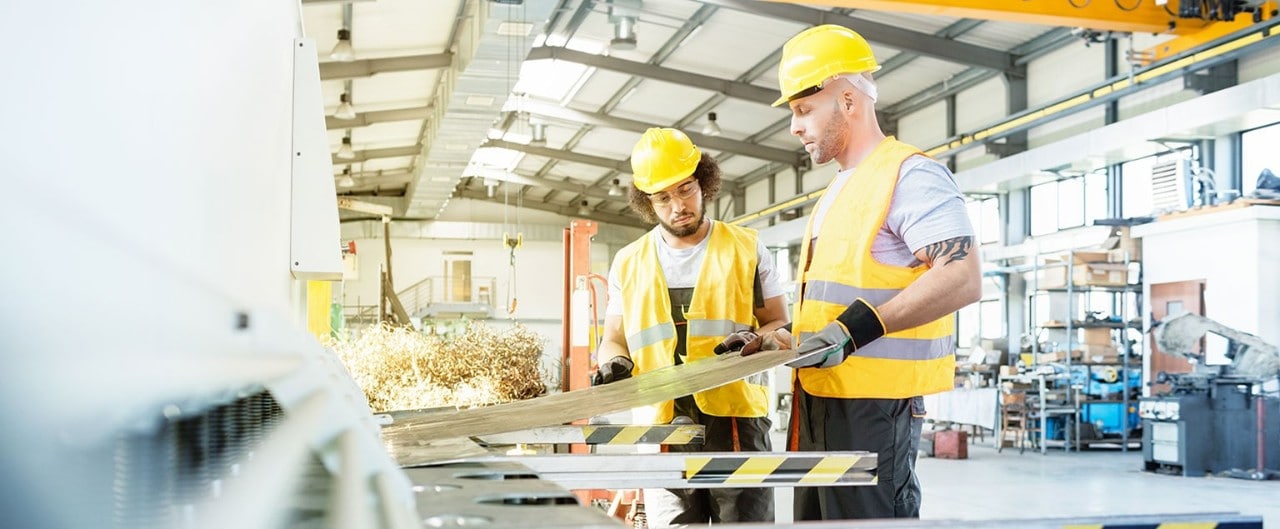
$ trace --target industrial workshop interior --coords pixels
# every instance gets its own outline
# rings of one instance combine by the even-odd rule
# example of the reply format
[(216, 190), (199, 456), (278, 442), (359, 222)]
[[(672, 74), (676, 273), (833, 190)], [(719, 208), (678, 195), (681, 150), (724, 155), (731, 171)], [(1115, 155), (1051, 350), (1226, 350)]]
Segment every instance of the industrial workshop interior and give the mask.
[(140, 2), (4, 2), (3, 160), (5, 250), (0, 397), (0, 526), (8, 528), (582, 528), (749, 525), (893, 528), (1280, 528), (1280, 11), (1275, 0), (144, 0)]

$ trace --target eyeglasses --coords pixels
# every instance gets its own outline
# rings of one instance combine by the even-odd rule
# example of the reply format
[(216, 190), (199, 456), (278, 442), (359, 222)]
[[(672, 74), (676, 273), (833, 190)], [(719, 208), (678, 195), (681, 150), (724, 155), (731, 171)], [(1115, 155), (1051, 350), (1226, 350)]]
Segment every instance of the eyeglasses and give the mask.
[(651, 203), (654, 207), (665, 207), (670, 205), (673, 200), (686, 200), (697, 194), (700, 190), (696, 180), (691, 180), (679, 186), (670, 192), (661, 192), (647, 195)]

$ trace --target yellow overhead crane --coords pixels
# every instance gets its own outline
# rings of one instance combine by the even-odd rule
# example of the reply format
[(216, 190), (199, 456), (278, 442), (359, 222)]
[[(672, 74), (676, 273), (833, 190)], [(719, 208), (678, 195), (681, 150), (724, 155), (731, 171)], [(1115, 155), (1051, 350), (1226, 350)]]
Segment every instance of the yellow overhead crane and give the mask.
[[(1276, 2), (1232, 2), (1220, 0), (1170, 0), (1166, 3), (1153, 0), (770, 0), (785, 3), (816, 4), (879, 11), (933, 15), (984, 20), (1085, 28), (1100, 31), (1164, 34), (1174, 34), (1178, 37), (1137, 54), (1144, 65), (1178, 53), (1276, 16)], [(1234, 13), (1233, 20), (1215, 20), (1222, 17), (1215, 12), (1216, 7), (1225, 4), (1243, 4), (1254, 7), (1254, 11)]]

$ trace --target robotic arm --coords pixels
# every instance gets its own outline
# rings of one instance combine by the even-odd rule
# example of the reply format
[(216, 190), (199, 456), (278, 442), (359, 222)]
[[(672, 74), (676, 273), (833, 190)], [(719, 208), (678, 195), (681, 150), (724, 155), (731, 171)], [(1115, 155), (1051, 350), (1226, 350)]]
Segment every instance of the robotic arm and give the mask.
[(1229, 373), (1260, 378), (1280, 377), (1280, 349), (1273, 345), (1267, 343), (1257, 336), (1239, 331), (1197, 314), (1185, 313), (1169, 317), (1157, 323), (1153, 330), (1156, 342), (1164, 352), (1186, 358), (1192, 358), (1203, 361), (1203, 353), (1194, 352), (1196, 346), (1205, 334), (1211, 332), (1230, 340), (1231, 344), (1226, 355), (1233, 363), (1228, 367)]

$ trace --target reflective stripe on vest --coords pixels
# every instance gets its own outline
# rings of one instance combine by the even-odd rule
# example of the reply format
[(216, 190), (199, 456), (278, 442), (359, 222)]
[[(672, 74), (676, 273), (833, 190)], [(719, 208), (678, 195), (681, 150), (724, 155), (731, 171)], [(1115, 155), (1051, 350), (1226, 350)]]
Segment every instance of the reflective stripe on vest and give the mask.
[[(758, 259), (756, 230), (728, 225), (713, 220), (705, 255), (689, 306), (684, 310), (686, 362), (714, 356), (713, 349), (727, 334), (754, 327), (754, 276)], [(622, 319), (629, 352), (636, 366), (635, 373), (639, 374), (673, 365), (677, 337), (667, 283), (658, 259), (656, 238), (661, 227), (623, 248), (617, 255), (624, 311)], [(693, 394), (695, 402), (703, 413), (716, 416), (759, 417), (767, 415), (769, 399), (767, 388), (757, 376)], [(633, 420), (639, 423), (667, 423), (672, 419), (673, 403), (669, 401), (652, 406), (633, 410)]]
[[(837, 317), (859, 297), (877, 307), (893, 298), (927, 271), (926, 266), (906, 267), (881, 264), (871, 254), (871, 246), (885, 220), (893, 197), (902, 163), (920, 150), (888, 137), (861, 161), (833, 201), (840, 206), (831, 208), (818, 233), (813, 233), (812, 217), (805, 231), (801, 261), (810, 265), (801, 272), (802, 298), (795, 308), (793, 331), (799, 341), (818, 332)], [(948, 390), (954, 386), (954, 318), (950, 315), (931, 322), (886, 335), (857, 350), (839, 366), (823, 369), (806, 368), (797, 370), (798, 381), (809, 394), (833, 398), (905, 398)]]
[(661, 323), (634, 333), (627, 335), (626, 339), (629, 351), (638, 351), (646, 347), (657, 344), (676, 337), (674, 325), (670, 323)]

